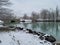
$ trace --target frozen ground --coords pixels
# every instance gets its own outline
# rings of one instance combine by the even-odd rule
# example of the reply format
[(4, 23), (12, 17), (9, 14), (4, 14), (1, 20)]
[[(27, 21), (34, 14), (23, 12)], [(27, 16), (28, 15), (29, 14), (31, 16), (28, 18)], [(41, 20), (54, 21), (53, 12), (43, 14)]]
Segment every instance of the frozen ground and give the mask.
[(53, 45), (51, 43), (45, 40), (41, 40), (38, 38), (39, 36), (27, 33), (24, 31), (12, 31), (8, 32), (0, 32), (0, 38), (1, 42), (0, 40), (0, 45)]

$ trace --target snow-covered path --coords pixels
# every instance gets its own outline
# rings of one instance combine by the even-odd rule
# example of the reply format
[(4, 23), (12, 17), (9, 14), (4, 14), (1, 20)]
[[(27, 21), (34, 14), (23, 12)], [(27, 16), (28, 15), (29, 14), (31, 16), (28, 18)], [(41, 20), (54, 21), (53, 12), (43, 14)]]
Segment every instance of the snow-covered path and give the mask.
[(53, 45), (51, 43), (45, 40), (41, 40), (40, 41), (39, 36), (27, 33), (24, 31), (11, 31), (9, 32), (0, 32), (0, 41), (1, 39), (0, 45)]

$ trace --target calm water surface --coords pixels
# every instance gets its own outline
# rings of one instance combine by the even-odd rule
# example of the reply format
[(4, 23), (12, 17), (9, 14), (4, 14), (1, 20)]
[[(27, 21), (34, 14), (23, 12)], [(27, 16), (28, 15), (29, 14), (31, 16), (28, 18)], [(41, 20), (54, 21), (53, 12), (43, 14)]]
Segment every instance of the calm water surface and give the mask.
[(60, 41), (60, 22), (38, 22), (34, 23), (20, 23), (16, 25), (22, 27), (26, 28), (31, 29), (38, 32), (42, 32), (46, 34), (50, 34), (54, 36), (57, 40), (58, 41)]

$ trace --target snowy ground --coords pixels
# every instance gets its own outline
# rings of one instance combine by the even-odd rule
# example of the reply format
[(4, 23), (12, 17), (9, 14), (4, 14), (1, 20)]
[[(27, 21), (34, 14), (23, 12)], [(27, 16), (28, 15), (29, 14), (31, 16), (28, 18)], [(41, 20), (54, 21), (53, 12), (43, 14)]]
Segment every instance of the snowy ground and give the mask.
[(9, 32), (0, 32), (0, 41), (1, 39), (0, 45), (53, 45), (51, 43), (45, 40), (41, 40), (40, 41), (39, 36), (27, 33), (24, 31), (11, 31)]

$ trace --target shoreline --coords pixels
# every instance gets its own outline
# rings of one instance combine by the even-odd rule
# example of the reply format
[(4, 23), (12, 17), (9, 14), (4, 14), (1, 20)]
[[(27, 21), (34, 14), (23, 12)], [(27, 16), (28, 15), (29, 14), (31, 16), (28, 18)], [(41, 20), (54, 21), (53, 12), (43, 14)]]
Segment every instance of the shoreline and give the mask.
[[(34, 20), (29, 22), (59, 22), (60, 22), (60, 20), (36, 20), (34, 21)], [(30, 21), (28, 21), (22, 20), (24, 21), (19, 21), (22, 22), (28, 22)]]
[(36, 22), (60, 22), (60, 20), (36, 20)]
[[(32, 31), (31, 29), (25, 29), (21, 27), (13, 27), (13, 26), (2, 27), (3, 31), (4, 31), (4, 29), (8, 29), (7, 31), (9, 31), (9, 28), (11, 31), (15, 31), (17, 29), (18, 31), (26, 31), (26, 33), (33, 34), (33, 35), (36, 35), (39, 36), (39, 38), (40, 40), (45, 40), (49, 42), (54, 43), (56, 40), (52, 35), (45, 34), (40, 32)], [(10, 27), (8, 28), (8, 27)], [(0, 30), (1, 30), (1, 29)], [(51, 40), (50, 40), (51, 39)]]

